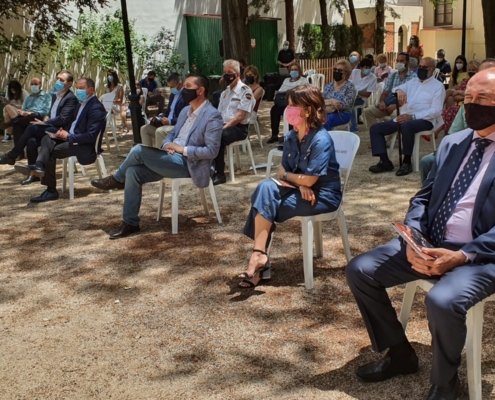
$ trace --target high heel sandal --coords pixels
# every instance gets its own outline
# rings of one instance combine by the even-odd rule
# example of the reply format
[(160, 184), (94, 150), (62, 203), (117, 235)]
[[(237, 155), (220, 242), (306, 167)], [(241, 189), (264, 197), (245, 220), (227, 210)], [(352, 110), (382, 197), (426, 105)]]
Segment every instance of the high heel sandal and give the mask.
[[(252, 276), (251, 276), (246, 272), (242, 272), (242, 273), (238, 275), (238, 277), (244, 279), (237, 285), (241, 288), (249, 288), (257, 286), (258, 285), (249, 280), (254, 278), (259, 274), (261, 274), (266, 271), (270, 268), (268, 261), (267, 262), (267, 263), (261, 267), (256, 270)], [(263, 254), (263, 255), (267, 255), (267, 253), (263, 251), (254, 248), (253, 252), (257, 252)], [(241, 286), (242, 283), (246, 283), (250, 286)], [(260, 277), (260, 281), (262, 279), (261, 275)]]

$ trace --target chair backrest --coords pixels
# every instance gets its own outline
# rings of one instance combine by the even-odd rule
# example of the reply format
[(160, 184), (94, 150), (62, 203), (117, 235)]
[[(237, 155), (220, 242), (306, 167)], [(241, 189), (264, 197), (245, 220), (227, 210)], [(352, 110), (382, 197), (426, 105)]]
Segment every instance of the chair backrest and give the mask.
[(325, 76), (326, 75), (322, 74), (315, 73), (310, 76), (312, 85), (318, 88), (323, 92), (323, 91), (325, 87)]
[(288, 122), (286, 118), (286, 109), (284, 110), (283, 119), (283, 131), (284, 137), (289, 131), (289, 126)]
[(433, 76), (435, 79), (438, 78), (440, 71), (440, 69), (438, 68), (436, 68), (433, 74)]
[(307, 70), (303, 72), (303, 75), (307, 76), (308, 78), (312, 75), (316, 73), (316, 71), (314, 70)]
[(349, 175), (352, 168), (353, 162), (360, 144), (360, 140), (359, 136), (351, 132), (343, 131), (328, 131), (334, 143), (334, 147), (337, 161), (339, 164), (342, 181), (342, 194), (344, 194)]
[(104, 107), (107, 112), (112, 111), (113, 106), (113, 102), (115, 99), (116, 93), (109, 93), (102, 95), (100, 98), (100, 100)]

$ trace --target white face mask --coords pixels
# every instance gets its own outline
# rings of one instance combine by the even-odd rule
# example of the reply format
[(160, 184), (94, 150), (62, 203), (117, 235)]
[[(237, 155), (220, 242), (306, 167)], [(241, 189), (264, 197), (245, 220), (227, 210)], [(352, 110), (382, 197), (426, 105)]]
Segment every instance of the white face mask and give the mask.
[(456, 66), (457, 70), (461, 70), (464, 66), (464, 64), (462, 63), (456, 63)]
[(405, 68), (405, 64), (403, 63), (397, 63), (396, 65), (396, 69), (400, 72), (404, 70)]
[(437, 62), (439, 63), (443, 62), (443, 58), (437, 58)]

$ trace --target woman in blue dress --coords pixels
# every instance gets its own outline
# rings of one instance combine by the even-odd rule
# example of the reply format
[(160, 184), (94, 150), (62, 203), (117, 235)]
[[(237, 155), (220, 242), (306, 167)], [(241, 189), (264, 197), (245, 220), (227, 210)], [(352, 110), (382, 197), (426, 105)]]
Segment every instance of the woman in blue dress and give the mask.
[[(276, 222), (282, 222), (296, 216), (309, 216), (332, 212), (338, 209), (342, 197), (338, 163), (336, 159), (333, 141), (323, 125), (326, 121), (324, 100), (320, 90), (310, 85), (301, 85), (287, 92), (288, 105), (286, 113), (287, 122), (295, 128), (287, 134), (284, 144), (282, 161), (277, 174), (278, 183), (271, 179), (261, 182), (251, 196), (252, 206), (243, 231), (245, 235), (254, 240), (254, 248), (247, 270), (238, 276), (243, 279), (238, 286), (244, 288), (256, 286), (261, 277), (261, 273), (267, 269), (268, 257), (266, 253)], [(287, 183), (295, 188), (285, 187)]]
[(329, 108), (325, 125), (325, 129), (329, 131), (334, 127), (346, 124), (351, 120), (352, 111), (356, 95), (356, 90), (354, 84), (348, 80), (352, 71), (351, 65), (348, 60), (339, 60), (333, 69), (333, 75), (334, 81), (326, 85), (323, 94), (327, 108)]

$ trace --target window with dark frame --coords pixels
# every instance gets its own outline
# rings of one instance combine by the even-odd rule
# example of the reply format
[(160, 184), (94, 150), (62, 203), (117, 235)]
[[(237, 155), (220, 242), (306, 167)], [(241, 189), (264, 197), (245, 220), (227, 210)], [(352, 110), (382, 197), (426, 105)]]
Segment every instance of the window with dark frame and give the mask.
[(447, 26), (452, 25), (453, 21), (453, 9), (451, 0), (440, 0), (437, 5), (435, 11), (435, 26)]

